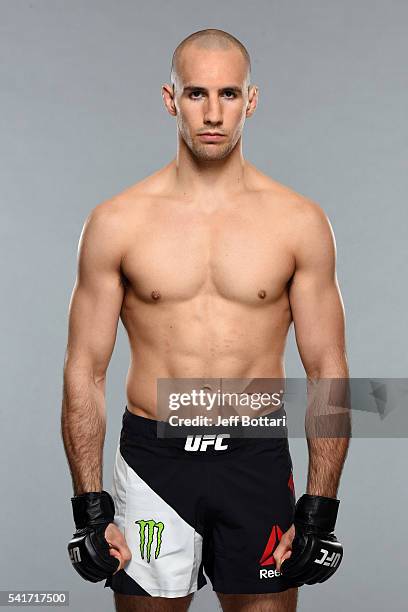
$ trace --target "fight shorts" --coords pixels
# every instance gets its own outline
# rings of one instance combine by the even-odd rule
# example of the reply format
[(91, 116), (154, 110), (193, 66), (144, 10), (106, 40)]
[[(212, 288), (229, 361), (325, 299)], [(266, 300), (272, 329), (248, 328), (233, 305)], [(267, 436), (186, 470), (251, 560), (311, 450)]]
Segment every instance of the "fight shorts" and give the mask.
[(275, 593), (294, 586), (276, 570), (273, 553), (282, 535), (293, 523), (295, 495), (288, 438), (224, 438), (221, 445), (207, 446), (206, 450), (186, 450), (186, 438), (157, 438), (157, 421), (133, 414), (126, 407), (115, 461), (112, 494), (115, 504), (115, 522), (124, 535), (133, 557), (126, 567), (107, 579), (105, 585), (119, 593), (144, 596), (181, 597), (201, 589), (207, 582), (205, 575), (210, 579), (213, 590), (221, 593), (236, 594)]

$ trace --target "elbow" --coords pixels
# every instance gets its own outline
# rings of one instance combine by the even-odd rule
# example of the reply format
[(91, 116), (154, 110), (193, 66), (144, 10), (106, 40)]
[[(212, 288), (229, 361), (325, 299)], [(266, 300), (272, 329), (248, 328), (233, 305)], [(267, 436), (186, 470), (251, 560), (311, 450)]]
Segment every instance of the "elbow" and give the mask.
[(105, 390), (106, 378), (106, 368), (101, 368), (94, 364), (88, 361), (70, 359), (66, 358), (64, 364), (63, 373), (64, 389), (68, 390), (72, 390), (89, 387), (91, 385), (99, 389)]
[(331, 378), (348, 378), (349, 374), (346, 352), (344, 347), (336, 349), (330, 346), (330, 350), (321, 352), (321, 354), (312, 360), (307, 360), (304, 364), (306, 374), (308, 379), (313, 380), (317, 380)]

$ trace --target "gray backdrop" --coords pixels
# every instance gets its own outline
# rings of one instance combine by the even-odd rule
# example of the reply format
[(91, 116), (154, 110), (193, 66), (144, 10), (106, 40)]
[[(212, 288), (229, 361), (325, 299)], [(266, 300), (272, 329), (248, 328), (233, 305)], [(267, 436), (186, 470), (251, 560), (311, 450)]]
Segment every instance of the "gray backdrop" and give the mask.
[[(75, 276), (77, 244), (84, 219), (93, 207), (167, 163), (175, 155), (176, 123), (163, 109), (159, 86), (168, 79), (170, 58), (175, 45), (189, 33), (209, 26), (228, 30), (247, 44), (253, 60), (253, 80), (260, 86), (260, 102), (256, 115), (245, 124), (244, 155), (264, 172), (317, 201), (327, 212), (337, 235), (338, 274), (347, 313), (348, 352), (352, 376), (406, 377), (408, 359), (405, 330), (407, 235), (406, 111), (408, 107), (406, 66), (408, 5), (402, 0), (322, 0), (194, 1), (0, 0), (1, 114), (0, 163), (2, 274), (1, 460), (2, 516), (1, 589), (70, 589), (72, 610), (112, 610), (110, 590), (81, 581), (67, 561), (66, 544), (72, 532), (71, 485), (59, 432), (63, 358), (67, 334), (67, 310)], [(406, 450), (406, 439), (353, 439), (339, 492), (341, 500), (337, 532), (345, 547), (345, 558), (336, 578), (323, 585), (301, 588), (299, 610), (363, 611), (402, 610), (408, 564), (401, 543), (407, 541)], [(109, 372), (107, 394), (108, 428), (105, 452), (105, 487), (111, 487), (112, 464), (125, 402), (124, 386), (129, 354), (126, 337), (121, 325)], [(297, 493), (304, 491), (308, 455), (304, 438), (291, 440)], [(216, 610), (217, 603), (209, 586), (197, 594), (192, 610)], [(287, 355), (287, 376), (304, 375), (291, 334)]]

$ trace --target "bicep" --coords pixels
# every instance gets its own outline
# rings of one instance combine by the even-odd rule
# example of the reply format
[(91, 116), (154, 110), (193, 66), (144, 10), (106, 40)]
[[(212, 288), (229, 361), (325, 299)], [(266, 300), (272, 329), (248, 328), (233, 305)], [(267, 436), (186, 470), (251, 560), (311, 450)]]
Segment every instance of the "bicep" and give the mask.
[(103, 377), (108, 366), (114, 347), (119, 317), (124, 294), (120, 273), (120, 245), (112, 236), (112, 230), (105, 212), (90, 215), (84, 226), (79, 244), (77, 277), (70, 302), (67, 355), (66, 359), (72, 366), (87, 370), (94, 377)]
[[(328, 366), (330, 370), (337, 368), (332, 359), (338, 360), (338, 356), (345, 353), (344, 310), (335, 270), (336, 258), (334, 237), (329, 223), (323, 212), (314, 210), (308, 226), (301, 239), (296, 257), (296, 270), (290, 287), (289, 296), (295, 330), (296, 340), (302, 362), (307, 372), (320, 371), (323, 365)], [(326, 368), (326, 376), (331, 375)]]

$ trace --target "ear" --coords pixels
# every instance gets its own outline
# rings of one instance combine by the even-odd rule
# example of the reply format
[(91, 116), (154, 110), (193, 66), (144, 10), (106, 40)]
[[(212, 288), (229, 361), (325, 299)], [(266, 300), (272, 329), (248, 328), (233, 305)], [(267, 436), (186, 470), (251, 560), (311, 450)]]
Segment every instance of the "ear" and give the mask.
[(254, 85), (253, 85), (249, 87), (248, 100), (246, 111), (246, 117), (248, 117), (252, 116), (256, 109), (258, 101), (259, 90), (258, 86)]
[(163, 84), (161, 89), (163, 101), (166, 108), (169, 113), (173, 116), (177, 115), (176, 107), (175, 105), (174, 98), (175, 96), (174, 85), (170, 85), (167, 83)]

